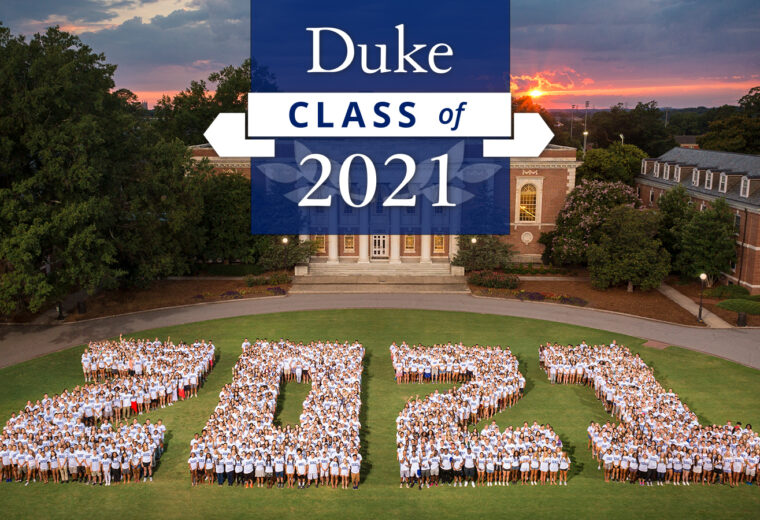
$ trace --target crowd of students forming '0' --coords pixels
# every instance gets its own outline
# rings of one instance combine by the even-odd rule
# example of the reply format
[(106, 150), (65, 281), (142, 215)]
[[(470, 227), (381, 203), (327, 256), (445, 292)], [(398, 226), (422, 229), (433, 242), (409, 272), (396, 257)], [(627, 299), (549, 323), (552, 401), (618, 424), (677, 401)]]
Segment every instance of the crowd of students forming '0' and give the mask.
[(479, 431), (475, 428), (469, 431), (468, 426), (473, 425), (516, 403), (524, 391), (526, 381), (518, 369), (518, 361), (508, 347), (478, 346), (466, 347), (461, 344), (447, 344), (430, 347), (393, 343), (390, 348), (397, 383), (460, 382), (459, 386), (444, 393), (435, 392), (424, 398), (416, 397), (409, 400), (397, 419), (397, 456), (400, 467), (400, 487), (424, 489), (442, 483), (451, 486), (508, 486), (519, 481), (522, 485), (566, 485), (570, 460), (559, 437), (549, 424), (525, 423), (520, 427), (508, 427), (501, 432), (494, 422)]
[(548, 343), (540, 347), (540, 362), (552, 383), (591, 385), (608, 412), (619, 420), (619, 424), (592, 422), (588, 428), (588, 445), (604, 473), (605, 481), (629, 482), (643, 486), (662, 485), (696, 485), (727, 484), (731, 486), (760, 484), (758, 465), (760, 461), (760, 437), (749, 424), (701, 425), (695, 413), (670, 389), (666, 391), (656, 380), (652, 371), (638, 355), (613, 341), (610, 345), (589, 345), (584, 342), (576, 346), (563, 346)]
[(13, 414), (4, 426), (0, 440), (0, 458), (3, 481), (8, 482), (77, 482), (94, 485), (107, 485), (152, 480), (153, 470), (164, 449), (165, 427), (160, 419), (153, 425), (149, 419), (140, 425), (135, 416), (159, 407), (170, 406), (178, 400), (196, 395), (197, 389), (213, 366), (215, 349), (212, 342), (196, 341), (191, 345), (166, 341), (121, 338), (117, 341), (90, 342), (82, 355), (85, 383), (52, 396), (46, 394), (36, 402), (28, 401), (23, 410)]
[[(245, 339), (242, 345), (242, 354), (233, 369), (233, 380), (221, 390), (218, 404), (200, 435), (196, 434), (191, 443), (191, 455), (188, 462), (193, 486), (213, 483), (251, 487), (307, 488), (313, 485), (358, 489), (362, 459), (359, 439), (362, 377), (364, 349), (359, 342), (316, 341), (305, 344), (282, 340), (276, 341), (257, 340), (252, 343)], [(273, 425), (280, 385), (287, 381), (311, 382), (311, 390), (304, 401), (299, 426)]]

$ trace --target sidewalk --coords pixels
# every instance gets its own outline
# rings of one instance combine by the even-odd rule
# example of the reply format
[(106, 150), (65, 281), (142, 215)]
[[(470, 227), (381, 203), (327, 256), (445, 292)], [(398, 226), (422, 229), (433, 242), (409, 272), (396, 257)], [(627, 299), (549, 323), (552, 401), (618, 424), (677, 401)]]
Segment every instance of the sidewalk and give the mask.
[(760, 329), (734, 327), (725, 329), (679, 325), (626, 315), (566, 305), (454, 294), (443, 296), (435, 294), (303, 294), (215, 302), (152, 310), (117, 316), (56, 325), (0, 325), (0, 368), (90, 341), (155, 328), (229, 317), (282, 312), (334, 309), (375, 308), (421, 309), (480, 313), (540, 319), (599, 329), (661, 342), (720, 357), (760, 370)]
[[(690, 298), (667, 284), (663, 283), (658, 289), (658, 291), (696, 317), (699, 315), (699, 305)], [(705, 324), (711, 328), (734, 328), (730, 324), (703, 307), (702, 310), (702, 318)]]

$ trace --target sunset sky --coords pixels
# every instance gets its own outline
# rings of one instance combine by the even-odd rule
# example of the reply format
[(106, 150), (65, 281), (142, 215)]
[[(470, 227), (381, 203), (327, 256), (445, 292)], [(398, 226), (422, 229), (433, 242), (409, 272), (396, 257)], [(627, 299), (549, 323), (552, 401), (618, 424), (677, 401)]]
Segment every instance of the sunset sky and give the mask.
[[(511, 0), (511, 85), (513, 94), (537, 90), (543, 93), (538, 100), (544, 106), (558, 108), (590, 101), (592, 106), (600, 109), (621, 101), (632, 106), (638, 101), (657, 100), (661, 106), (682, 107), (734, 104), (750, 87), (760, 85), (760, 2), (756, 0), (570, 0)], [(116, 75), (117, 86), (131, 89), (151, 105), (164, 93), (172, 93), (226, 65), (240, 63), (249, 53), (250, 12), (249, 0), (4, 0), (0, 1), (0, 21), (14, 32), (30, 35), (54, 24), (80, 35), (83, 40), (119, 66)]]

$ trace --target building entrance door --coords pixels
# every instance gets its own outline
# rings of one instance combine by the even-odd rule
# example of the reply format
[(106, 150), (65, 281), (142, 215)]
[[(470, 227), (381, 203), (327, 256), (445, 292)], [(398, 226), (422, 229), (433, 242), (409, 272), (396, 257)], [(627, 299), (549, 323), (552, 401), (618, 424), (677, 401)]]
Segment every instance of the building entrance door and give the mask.
[(388, 235), (372, 235), (372, 247), (371, 254), (372, 258), (388, 258), (387, 245), (387, 239)]

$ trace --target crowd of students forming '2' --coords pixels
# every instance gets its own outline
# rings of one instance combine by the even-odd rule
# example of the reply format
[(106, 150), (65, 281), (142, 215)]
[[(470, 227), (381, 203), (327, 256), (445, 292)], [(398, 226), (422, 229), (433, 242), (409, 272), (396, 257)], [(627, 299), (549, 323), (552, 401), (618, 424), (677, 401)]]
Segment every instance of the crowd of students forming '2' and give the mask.
[(589, 345), (585, 343), (575, 346), (541, 345), (539, 349), (540, 365), (546, 370), (551, 383), (591, 385), (608, 412), (620, 420), (619, 424), (591, 422), (588, 428), (588, 445), (604, 474), (605, 481), (628, 482), (645, 486), (672, 484), (688, 486), (692, 484), (710, 485), (717, 483), (735, 486), (743, 483), (760, 485), (760, 477), (757, 470), (760, 462), (760, 438), (750, 424), (700, 425), (697, 417), (673, 390), (665, 390), (656, 380), (652, 371), (637, 354), (613, 341), (610, 345)]
[(400, 467), (400, 487), (423, 489), (443, 483), (452, 486), (508, 486), (519, 481), (522, 485), (566, 485), (570, 460), (559, 437), (549, 424), (525, 423), (520, 427), (508, 427), (501, 432), (494, 422), (479, 431), (475, 428), (468, 430), (468, 426), (473, 425), (516, 403), (525, 390), (525, 379), (518, 370), (518, 361), (508, 348), (481, 346), (466, 347), (461, 344), (447, 344), (430, 347), (393, 343), (390, 348), (397, 383), (452, 382), (461, 384), (444, 393), (436, 391), (422, 400), (418, 396), (409, 400), (397, 419), (397, 456)]
[(117, 341), (90, 342), (81, 357), (85, 384), (52, 396), (46, 394), (37, 402), (28, 401), (23, 410), (13, 414), (4, 426), (0, 440), (0, 459), (3, 479), (7, 482), (45, 482), (63, 483), (72, 481), (95, 485), (107, 485), (152, 480), (153, 470), (164, 449), (165, 427), (160, 418), (154, 426), (149, 419), (140, 425), (135, 416), (159, 407), (172, 406), (174, 402), (197, 395), (197, 389), (213, 366), (215, 351), (213, 342), (197, 341), (191, 345), (166, 341), (121, 338)]

